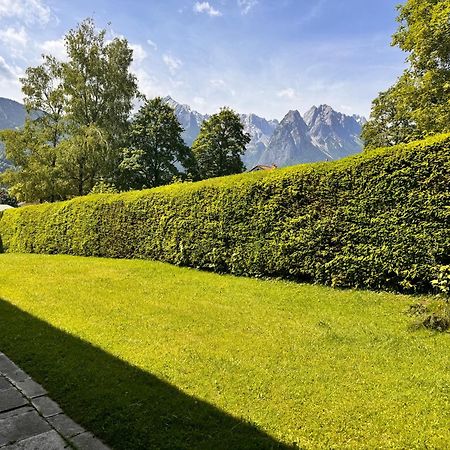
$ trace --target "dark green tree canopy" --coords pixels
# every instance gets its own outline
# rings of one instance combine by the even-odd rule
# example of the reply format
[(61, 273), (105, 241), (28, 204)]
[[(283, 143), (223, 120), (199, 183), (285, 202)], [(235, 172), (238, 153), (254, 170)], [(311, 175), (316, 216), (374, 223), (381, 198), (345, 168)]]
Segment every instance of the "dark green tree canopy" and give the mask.
[(128, 138), (129, 146), (123, 150), (123, 159), (120, 165), (124, 175), (124, 187), (137, 189), (154, 187), (169, 183), (175, 177), (180, 175), (181, 165), (185, 165), (189, 158), (190, 150), (185, 144), (181, 136), (183, 129), (175, 115), (173, 108), (166, 103), (160, 96), (151, 100), (146, 100), (135, 116), (132, 121)]
[(195, 168), (192, 169), (194, 177), (203, 179), (234, 174), (243, 172), (245, 168), (241, 158), (245, 151), (247, 145), (250, 141), (250, 136), (246, 133), (238, 115), (232, 109), (224, 107), (219, 113), (213, 115), (202, 124), (199, 136), (196, 139), (193, 144), (192, 151), (195, 158)]
[(363, 130), (363, 139), (367, 148), (371, 148), (407, 142), (430, 135), (450, 131), (450, 2), (446, 0), (407, 0), (399, 9), (398, 21), (401, 25), (393, 37), (392, 45), (397, 46), (408, 53), (407, 61), (409, 65), (395, 85), (383, 92), (374, 100), (370, 118)]

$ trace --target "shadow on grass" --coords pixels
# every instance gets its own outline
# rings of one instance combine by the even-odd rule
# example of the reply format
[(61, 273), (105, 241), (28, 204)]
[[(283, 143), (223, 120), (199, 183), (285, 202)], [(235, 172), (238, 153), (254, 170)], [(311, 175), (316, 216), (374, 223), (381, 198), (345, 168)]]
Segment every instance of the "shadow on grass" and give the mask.
[(294, 448), (278, 442), (253, 425), (239, 420), (211, 405), (188, 395), (160, 379), (125, 362), (82, 340), (57, 329), (17, 308), (4, 300), (0, 299), (0, 349), (47, 389), (51, 397), (60, 403), (66, 413), (95, 434), (115, 449), (290, 449)]

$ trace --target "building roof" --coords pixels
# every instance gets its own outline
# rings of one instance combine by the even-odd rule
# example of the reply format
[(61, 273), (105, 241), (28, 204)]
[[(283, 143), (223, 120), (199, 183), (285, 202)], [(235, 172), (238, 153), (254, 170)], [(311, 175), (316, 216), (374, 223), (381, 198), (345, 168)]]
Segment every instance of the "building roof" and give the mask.
[(265, 170), (273, 170), (277, 168), (277, 165), (275, 164), (271, 164), (273, 165), (258, 165), (249, 170), (249, 172)]

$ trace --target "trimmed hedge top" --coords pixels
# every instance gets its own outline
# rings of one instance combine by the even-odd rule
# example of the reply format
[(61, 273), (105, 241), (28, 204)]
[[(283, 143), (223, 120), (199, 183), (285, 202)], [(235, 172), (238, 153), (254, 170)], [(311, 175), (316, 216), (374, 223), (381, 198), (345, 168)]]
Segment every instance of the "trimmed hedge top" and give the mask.
[(335, 286), (380, 289), (414, 292), (428, 292), (440, 266), (450, 264), (450, 135), (442, 135), (429, 139), (395, 147), (375, 150), (334, 162), (299, 165), (284, 169), (225, 177), (194, 183), (177, 184), (149, 190), (124, 193), (91, 195), (64, 202), (32, 206), (6, 211), (0, 221), (0, 236), (4, 251), (15, 252), (54, 253), (122, 258), (150, 258), (175, 264), (242, 275), (280, 277), (290, 279), (318, 282)]

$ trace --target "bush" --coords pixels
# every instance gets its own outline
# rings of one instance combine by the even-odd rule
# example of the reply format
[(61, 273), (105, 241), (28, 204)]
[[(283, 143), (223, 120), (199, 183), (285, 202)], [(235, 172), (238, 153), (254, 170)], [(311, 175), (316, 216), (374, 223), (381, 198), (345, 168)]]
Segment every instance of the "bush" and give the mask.
[(421, 300), (413, 304), (408, 311), (410, 315), (415, 317), (416, 319), (412, 327), (417, 328), (424, 327), (431, 330), (443, 332), (450, 328), (450, 304), (447, 300), (440, 298), (433, 298), (431, 299)]
[(439, 266), (438, 268), (437, 279), (432, 280), (432, 284), (439, 292), (442, 296), (450, 297), (450, 264), (445, 266)]
[(7, 189), (3, 188), (0, 187), (0, 204), (4, 205), (8, 205), (13, 207), (17, 207), (18, 203), (17, 199), (8, 192)]
[(114, 184), (110, 183), (106, 181), (102, 178), (100, 178), (100, 179), (93, 187), (89, 193), (89, 195), (92, 194), (104, 194), (106, 193), (111, 194), (118, 193), (118, 191)]
[(115, 194), (90, 195), (59, 203), (41, 205), (6, 211), (0, 222), (0, 235), (5, 250), (12, 252), (60, 253), (121, 258), (149, 258), (192, 267), (249, 276), (266, 276), (317, 282), (337, 286), (416, 292), (430, 292), (439, 267), (450, 264), (450, 192), (450, 134), (410, 144), (372, 151), (331, 163), (306, 164), (284, 169), (219, 178), (196, 183), (176, 184), (150, 190)]

